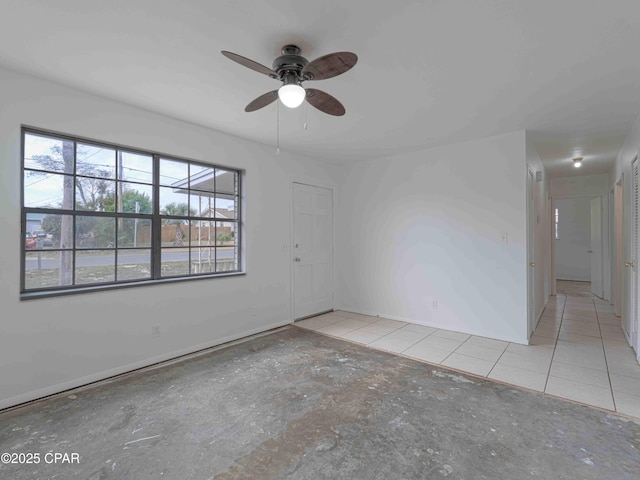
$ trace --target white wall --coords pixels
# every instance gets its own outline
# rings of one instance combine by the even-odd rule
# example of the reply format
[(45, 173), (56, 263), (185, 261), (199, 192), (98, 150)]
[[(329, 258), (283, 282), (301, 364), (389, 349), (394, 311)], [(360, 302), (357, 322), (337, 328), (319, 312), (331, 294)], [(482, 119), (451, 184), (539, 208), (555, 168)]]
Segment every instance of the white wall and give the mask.
[[(522, 343), (527, 343), (526, 250), (526, 187), (525, 132), (518, 132), (471, 142), (352, 164), (345, 169), (336, 210), (337, 216), (337, 304), (347, 310), (384, 316), (459, 331)], [(433, 301), (437, 301), (437, 309), (432, 308)], [(509, 243), (502, 242), (504, 233)]]
[[(623, 263), (629, 261), (633, 258), (632, 249), (633, 234), (632, 230), (633, 220), (633, 204), (632, 162), (640, 150), (640, 115), (636, 120), (626, 139), (623, 147), (618, 154), (610, 182), (612, 188), (618, 180), (623, 179), (623, 193), (624, 197), (623, 208)], [(629, 268), (625, 268), (623, 273), (622, 312), (622, 324), (629, 341), (637, 346), (640, 342), (635, 334), (635, 339), (630, 336), (639, 329), (631, 323), (637, 323), (639, 319), (632, 319), (630, 311), (630, 300), (631, 296), (630, 285), (630, 276), (633, 271)], [(640, 348), (636, 351), (640, 362)]]
[(550, 190), (551, 194), (554, 199), (561, 198), (566, 198), (582, 196), (597, 196), (606, 195), (610, 188), (608, 174), (599, 174), (597, 175), (590, 175), (559, 178), (552, 179), (550, 182)]
[(560, 280), (591, 281), (591, 258), (588, 252), (591, 247), (591, 221), (590, 198), (581, 197), (575, 198), (560, 199), (555, 202), (555, 206), (559, 211), (559, 239), (555, 240), (556, 254), (556, 277)]
[[(335, 185), (336, 169), (323, 163), (283, 153), (276, 157), (274, 148), (260, 145), (0, 68), (0, 226), (0, 302), (2, 306), (0, 344), (0, 408), (5, 407), (176, 356), (291, 322), (290, 232), (291, 180), (295, 178), (330, 186)], [(168, 154), (245, 169), (246, 245), (247, 274), (242, 276), (200, 280), (21, 301), (19, 297), (20, 263), (20, 129), (22, 124)], [(159, 324), (163, 333), (158, 339), (151, 336), (152, 324)], [(272, 215), (274, 205), (282, 215)]]

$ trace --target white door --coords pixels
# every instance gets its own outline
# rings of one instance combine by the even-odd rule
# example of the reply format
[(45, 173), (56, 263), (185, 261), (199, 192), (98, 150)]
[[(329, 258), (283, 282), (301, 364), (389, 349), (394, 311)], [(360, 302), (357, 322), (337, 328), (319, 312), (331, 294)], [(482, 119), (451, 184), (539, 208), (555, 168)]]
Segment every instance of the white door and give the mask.
[(332, 310), (334, 306), (333, 275), (333, 190), (302, 184), (294, 183), (293, 202), (293, 210), (294, 214), (293, 223), (293, 311), (295, 320)]
[(629, 271), (630, 283), (630, 314), (628, 319), (623, 319), (623, 326), (631, 340), (632, 346), (640, 360), (640, 354), (638, 350), (639, 342), (638, 321), (638, 290), (639, 286), (638, 277), (638, 268), (639, 230), (639, 189), (638, 166), (637, 156), (632, 165), (632, 193), (633, 197), (632, 202), (632, 225), (631, 257), (630, 262), (626, 263)]
[(602, 240), (602, 201), (601, 196), (590, 200), (591, 239), (590, 244), (591, 282), (591, 292), (595, 295), (601, 298), (604, 296), (603, 283)]

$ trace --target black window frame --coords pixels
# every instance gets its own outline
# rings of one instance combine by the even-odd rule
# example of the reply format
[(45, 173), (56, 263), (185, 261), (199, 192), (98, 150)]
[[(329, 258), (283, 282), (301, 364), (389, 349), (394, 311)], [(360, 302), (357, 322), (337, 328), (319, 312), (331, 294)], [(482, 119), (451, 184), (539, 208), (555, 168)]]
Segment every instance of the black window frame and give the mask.
[[(188, 159), (174, 155), (117, 144), (23, 125), (21, 131), (21, 232), (20, 251), (21, 257), (20, 290), (21, 299), (26, 299), (136, 286), (234, 276), (245, 274), (242, 255), (244, 246), (243, 189), (245, 171), (234, 167)], [(152, 213), (134, 213), (118, 210), (115, 200), (118, 195), (115, 191), (113, 211), (96, 211), (79, 209), (76, 201), (77, 191), (76, 182), (78, 178), (90, 178), (79, 173), (76, 162), (78, 155), (78, 143), (135, 155), (149, 156), (152, 160), (152, 183), (141, 183), (152, 188)], [(119, 219), (142, 218), (151, 222), (151, 238), (149, 247), (134, 247), (139, 250), (150, 250), (150, 270), (148, 278), (118, 280), (118, 253), (133, 248), (119, 245), (118, 239), (112, 247), (93, 249), (114, 251), (114, 280), (91, 283), (76, 283), (78, 252), (85, 250), (78, 245), (77, 223), (78, 217), (113, 218), (117, 225)], [(25, 173), (31, 171), (53, 173), (53, 171), (25, 166), (25, 140), (29, 134), (55, 139), (65, 142), (73, 142), (73, 204), (71, 209), (48, 207), (25, 207)], [(189, 207), (186, 213), (170, 214), (162, 213), (160, 209), (160, 189), (171, 186), (160, 181), (160, 164), (165, 160), (187, 164), (188, 173), (193, 166), (213, 172), (213, 191), (191, 188), (191, 174), (185, 179), (189, 185), (180, 189), (186, 192), (188, 206), (193, 192), (206, 195), (212, 198), (234, 196), (234, 218), (222, 217), (215, 205), (209, 209), (209, 216), (195, 215)], [(202, 263), (196, 268), (191, 254), (196, 248), (191, 241), (192, 227), (190, 222), (213, 222), (215, 233), (220, 222), (228, 225), (233, 242), (233, 268), (226, 266), (223, 271), (202, 271)], [(27, 229), (29, 214), (71, 215), (73, 222), (73, 244), (71, 248), (50, 248), (45, 250), (39, 243), (35, 250), (27, 248), (25, 238), (29, 233)], [(27, 288), (27, 254), (37, 252), (39, 260), (42, 251), (69, 251), (72, 259), (71, 275), (73, 280), (71, 285), (62, 285)], [(162, 245), (162, 224), (167, 220), (185, 222), (188, 226), (188, 243), (186, 247)], [(162, 252), (171, 248), (188, 250), (188, 272), (163, 276)], [(222, 174), (228, 173), (233, 176), (234, 194), (216, 192), (216, 178), (218, 171)], [(215, 251), (213, 269), (217, 270), (218, 261), (217, 252), (224, 245), (218, 236), (214, 233), (213, 244), (208, 244), (209, 252)], [(116, 185), (130, 181), (116, 173), (112, 181)]]

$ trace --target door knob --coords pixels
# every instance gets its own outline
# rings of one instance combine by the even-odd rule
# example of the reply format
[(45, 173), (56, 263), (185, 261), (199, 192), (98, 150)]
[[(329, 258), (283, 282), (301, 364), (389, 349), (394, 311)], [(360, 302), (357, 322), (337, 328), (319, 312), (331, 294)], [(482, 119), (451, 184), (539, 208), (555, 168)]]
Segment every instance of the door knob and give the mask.
[(300, 262), (301, 260), (301, 258), (297, 257), (293, 260), (296, 262)]
[(534, 262), (529, 262), (529, 266), (534, 267), (536, 266), (536, 263)]
[(590, 254), (594, 252), (592, 250), (588, 250), (588, 254), (589, 252)]
[(635, 265), (633, 261), (629, 262), (625, 262), (625, 266), (628, 267), (629, 267), (633, 268)]

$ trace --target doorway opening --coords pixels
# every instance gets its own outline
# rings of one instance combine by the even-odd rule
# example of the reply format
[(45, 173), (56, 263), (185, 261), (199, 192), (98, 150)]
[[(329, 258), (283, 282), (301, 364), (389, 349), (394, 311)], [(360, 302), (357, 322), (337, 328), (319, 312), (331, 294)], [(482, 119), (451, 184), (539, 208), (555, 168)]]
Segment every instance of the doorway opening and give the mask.
[[(554, 199), (552, 241), (554, 245), (554, 266), (556, 286), (556, 294), (565, 294), (568, 290), (571, 294), (583, 292), (585, 296), (608, 300), (605, 285), (605, 268), (608, 264), (603, 257), (603, 252), (608, 250), (608, 231), (603, 232), (603, 226), (608, 220), (608, 211), (604, 212), (605, 206), (602, 196), (585, 196)], [(583, 291), (589, 287), (589, 292)]]

